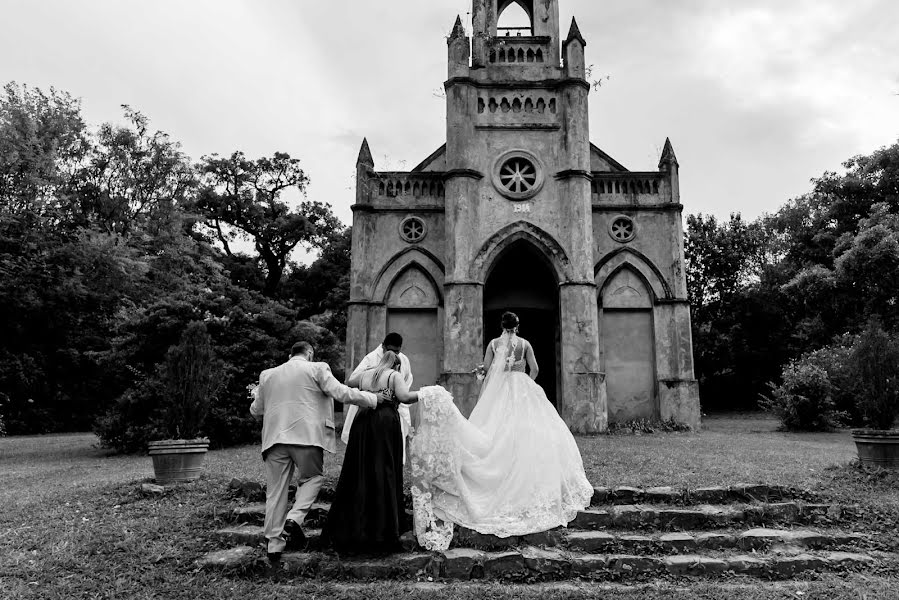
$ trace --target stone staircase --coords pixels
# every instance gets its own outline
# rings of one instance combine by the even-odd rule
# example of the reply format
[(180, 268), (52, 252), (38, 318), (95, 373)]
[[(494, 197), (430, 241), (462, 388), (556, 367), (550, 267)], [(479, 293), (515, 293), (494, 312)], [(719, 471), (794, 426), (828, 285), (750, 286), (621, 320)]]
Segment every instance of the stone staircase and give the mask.
[[(362, 580), (375, 579), (448, 580), (490, 579), (527, 582), (578, 578), (596, 581), (637, 581), (666, 576), (720, 577), (729, 574), (785, 580), (807, 571), (867, 570), (898, 564), (896, 555), (880, 551), (870, 535), (853, 531), (853, 508), (822, 502), (806, 491), (760, 484), (681, 490), (668, 487), (596, 489), (590, 508), (580, 512), (568, 528), (502, 539), (461, 528), (456, 530), (451, 548), (443, 553), (420, 550), (411, 534), (403, 536), (404, 552), (388, 556), (345, 558), (319, 548), (319, 530), (330, 504), (315, 503), (304, 525), (309, 543), (305, 551), (284, 553), (281, 568), (293, 574), (330, 579)], [(261, 523), (264, 516), (264, 503), (241, 505), (229, 514), (230, 526), (216, 531), (214, 536), (224, 549), (209, 553), (199, 561), (202, 568), (249, 572), (266, 567)]]

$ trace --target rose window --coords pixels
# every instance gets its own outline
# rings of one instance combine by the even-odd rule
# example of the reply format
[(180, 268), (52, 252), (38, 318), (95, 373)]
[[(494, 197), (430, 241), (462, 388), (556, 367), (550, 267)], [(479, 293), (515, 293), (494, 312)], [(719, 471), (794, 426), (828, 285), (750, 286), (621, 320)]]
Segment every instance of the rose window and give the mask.
[(493, 174), (493, 184), (501, 194), (513, 200), (521, 200), (529, 198), (537, 194), (543, 183), (543, 168), (538, 158), (529, 152), (522, 150), (514, 150), (501, 155), (496, 161)]
[(609, 228), (609, 232), (612, 238), (619, 242), (628, 242), (635, 238), (636, 232), (635, 222), (630, 217), (624, 216), (618, 216), (611, 221)]
[(408, 217), (400, 223), (400, 234), (403, 240), (409, 243), (416, 243), (421, 241), (426, 235), (427, 231), (426, 226), (423, 220), (417, 217)]
[(537, 178), (536, 168), (531, 162), (522, 157), (516, 157), (507, 161), (501, 166), (499, 176), (501, 182), (505, 189), (516, 194), (521, 194), (530, 191), (535, 185)]

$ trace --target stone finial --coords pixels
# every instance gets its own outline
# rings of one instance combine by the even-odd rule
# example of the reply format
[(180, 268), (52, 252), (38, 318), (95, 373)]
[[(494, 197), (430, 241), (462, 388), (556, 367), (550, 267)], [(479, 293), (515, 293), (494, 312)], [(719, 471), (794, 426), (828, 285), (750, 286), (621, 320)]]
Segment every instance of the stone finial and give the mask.
[(465, 30), (461, 20), (461, 17), (457, 15), (457, 17), (450, 35), (450, 39), (463, 38), (465, 37)]
[(374, 167), (374, 163), (372, 155), (366, 138), (364, 138), (361, 146), (359, 154), (357, 160), (357, 165), (362, 164), (367, 165), (373, 168)]
[(579, 41), (582, 46), (585, 47), (586, 43), (581, 33), (574, 17), (572, 17), (572, 21), (568, 35), (563, 45), (566, 46), (571, 42), (575, 40)]
[(661, 169), (666, 166), (673, 165), (676, 169), (679, 165), (669, 138), (666, 139), (658, 167)]

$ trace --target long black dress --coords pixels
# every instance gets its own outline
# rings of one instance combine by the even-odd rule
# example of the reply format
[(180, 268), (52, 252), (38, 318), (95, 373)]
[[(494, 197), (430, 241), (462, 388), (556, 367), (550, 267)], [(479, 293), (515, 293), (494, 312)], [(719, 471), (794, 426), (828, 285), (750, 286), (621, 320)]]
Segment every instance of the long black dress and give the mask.
[[(360, 408), (352, 424), (344, 460), (335, 495), (323, 531), (323, 540), (340, 553), (378, 553), (395, 551), (399, 546), (399, 537), (406, 528), (403, 498), (403, 442), (399, 416), (396, 403), (384, 402), (374, 409)], [(391, 373), (388, 378), (388, 385), (395, 374)]]

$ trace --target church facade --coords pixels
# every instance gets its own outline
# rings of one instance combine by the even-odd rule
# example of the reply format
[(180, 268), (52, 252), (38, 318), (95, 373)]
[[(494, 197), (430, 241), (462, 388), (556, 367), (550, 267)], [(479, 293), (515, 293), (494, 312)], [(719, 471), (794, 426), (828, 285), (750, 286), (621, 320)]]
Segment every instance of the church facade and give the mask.
[[(376, 171), (367, 141), (363, 141), (357, 164), (356, 197), (353, 212), (351, 292), (347, 333), (347, 364), (355, 364), (390, 331), (400, 332), (412, 363), (416, 388), (438, 382), (446, 387), (467, 416), (476, 402), (480, 386), (471, 370), (482, 361), (487, 341), (500, 333), (500, 315), (509, 309), (521, 316), (520, 334), (532, 342), (540, 368), (539, 382), (574, 433), (605, 431), (610, 421), (671, 418), (695, 428), (699, 425), (698, 387), (693, 374), (692, 342), (684, 267), (682, 220), (677, 158), (667, 139), (656, 171), (630, 171), (589, 141), (585, 41), (573, 20), (566, 38), (560, 36), (558, 0), (473, 0), (471, 37), (458, 18), (448, 42), (448, 77), (446, 81), (446, 143), (409, 172)], [(520, 5), (530, 21), (530, 28), (498, 28), (499, 17), (512, 4)]]

